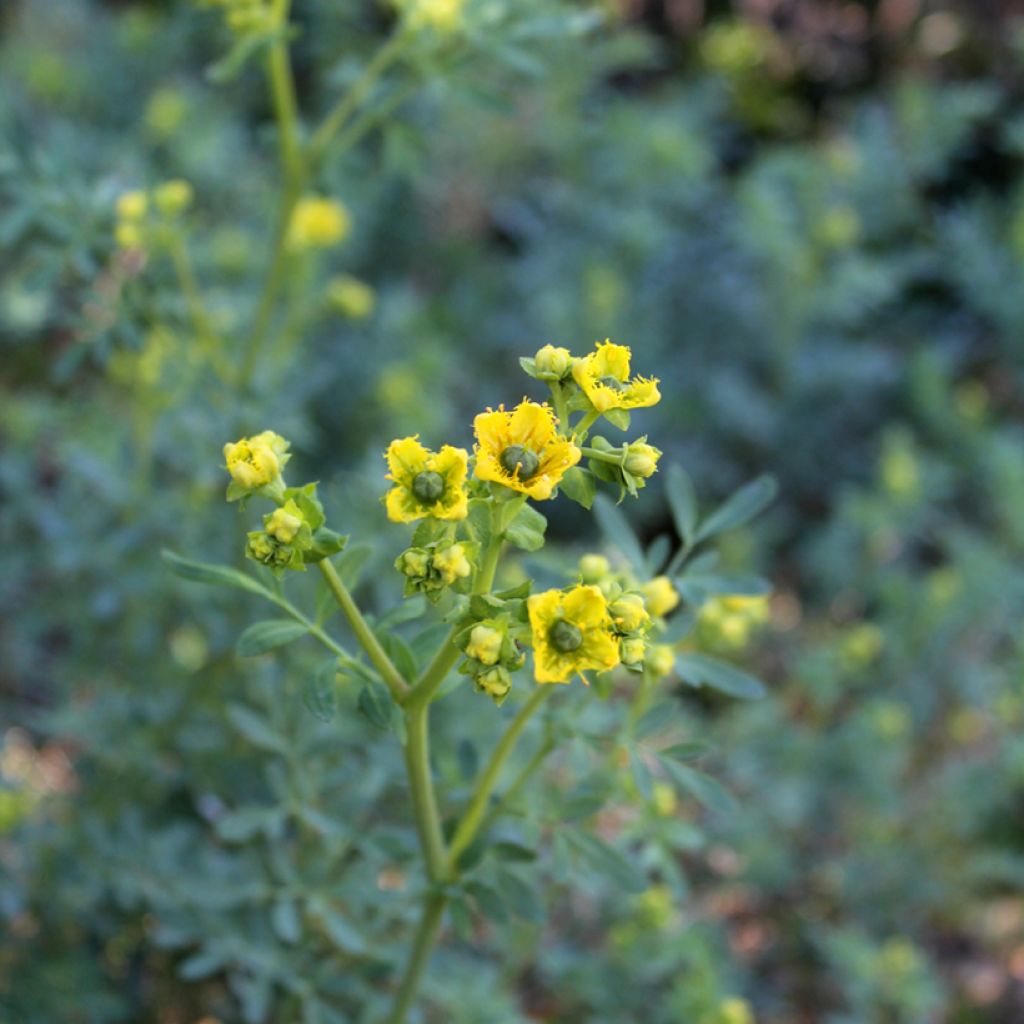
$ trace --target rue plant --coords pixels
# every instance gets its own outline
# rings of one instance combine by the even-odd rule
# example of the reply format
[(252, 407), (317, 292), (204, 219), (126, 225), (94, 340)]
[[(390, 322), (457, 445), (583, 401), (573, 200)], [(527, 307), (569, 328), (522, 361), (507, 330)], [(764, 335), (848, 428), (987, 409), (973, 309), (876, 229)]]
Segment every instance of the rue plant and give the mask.
[[(772, 485), (763, 479), (747, 487), (701, 524), (686, 476), (674, 468), (668, 475), (669, 493), (681, 545), (673, 554), (665, 545), (624, 565), (596, 552), (583, 557), (563, 587), (540, 587), (519, 567), (512, 585), (504, 578), (502, 559), (513, 549), (535, 553), (545, 545), (546, 518), (537, 506), (564, 496), (593, 511), (627, 556), (638, 544), (617, 508), (597, 489), (608, 484), (619, 499), (637, 494), (657, 471), (662, 452), (646, 439), (614, 443), (597, 430), (602, 421), (612, 430), (629, 430), (632, 411), (654, 405), (660, 398), (657, 379), (631, 375), (631, 350), (606, 340), (581, 358), (550, 344), (520, 363), (527, 374), (549, 387), (548, 403), (525, 398), (512, 408), (487, 409), (474, 417), (472, 451), (449, 442), (431, 450), (416, 436), (397, 438), (387, 447), (383, 508), (389, 520), (412, 531), (393, 563), (411, 610), (375, 619), (359, 607), (332, 559), (345, 549), (347, 537), (330, 526), (315, 483), (288, 484), (289, 443), (271, 429), (224, 445), (228, 501), (268, 506), (245, 537), (245, 556), (271, 574), (272, 587), (229, 568), (203, 565), (167, 552), (170, 565), (185, 578), (238, 585), (273, 600), (291, 619), (256, 623), (243, 636), (246, 653), (263, 653), (307, 634), (328, 649), (331, 658), (309, 683), (307, 702), (314, 712), (334, 706), (338, 687), (363, 686), (358, 705), (370, 719), (393, 723), (404, 753), (411, 814), (415, 820), (426, 878), (419, 921), (403, 973), (395, 982), (388, 1024), (406, 1019), (450, 902), (470, 896), (485, 909), (488, 898), (471, 873), (493, 828), (560, 742), (556, 694), (564, 686), (593, 684), (594, 699), (617, 698), (627, 709), (628, 728), (636, 726), (659, 682), (675, 674), (692, 685), (709, 685), (737, 696), (757, 696), (761, 684), (735, 667), (697, 652), (686, 638), (715, 593), (757, 592), (759, 588), (710, 571), (708, 555), (691, 557), (704, 540), (755, 515), (772, 497)], [(431, 767), (431, 708), (439, 701), (485, 701), (516, 704), (464, 804), (437, 790)], [(325, 629), (326, 615), (309, 616), (283, 595), (281, 576), (316, 567), (361, 651), (353, 653)], [(543, 742), (514, 779), (506, 778), (506, 765), (532, 720), (552, 702)], [(432, 649), (424, 646), (427, 629), (409, 645), (392, 624), (417, 618), (429, 606), (448, 628)]]

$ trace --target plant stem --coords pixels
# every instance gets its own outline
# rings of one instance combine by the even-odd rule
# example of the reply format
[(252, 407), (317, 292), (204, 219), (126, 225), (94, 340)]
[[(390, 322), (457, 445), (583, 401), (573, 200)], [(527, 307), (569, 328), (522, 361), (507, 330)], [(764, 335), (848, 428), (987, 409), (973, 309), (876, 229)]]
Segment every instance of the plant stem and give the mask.
[[(288, 44), (283, 34), (274, 40), (267, 55), (266, 65), (271, 91), (271, 96), (278, 128), (282, 167), (285, 181), (290, 184), (297, 182), (303, 175), (303, 162), (298, 129), (298, 110)], [(275, 0), (273, 13), (283, 32), (287, 30), (287, 24), (290, 11), (290, 0)]]
[(529, 761), (518, 774), (502, 795), (491, 807), (484, 818), (478, 831), (485, 831), (504, 811), (530, 778), (544, 762), (555, 746), (555, 740), (549, 735)]
[(432, 892), (425, 898), (422, 914), (408, 962), (393, 1004), (384, 1024), (402, 1024), (414, 998), (437, 937), (447, 899), (443, 892)]
[(400, 32), (392, 36), (376, 53), (359, 78), (328, 113), (310, 141), (308, 148), (308, 163), (311, 168), (316, 168), (322, 160), (337, 133), (346, 123), (367, 96), (371, 88), (387, 68), (399, 57), (407, 37)]
[(489, 761), (479, 778), (468, 806), (457, 827), (449, 849), (448, 860), (449, 873), (457, 874), (459, 858), (476, 836), (487, 809), (487, 803), (496, 784), (501, 770), (521, 733), (530, 719), (552, 692), (552, 685), (538, 685), (528, 701), (523, 706), (509, 725), (493, 752)]
[(577, 423), (572, 432), (577, 436), (580, 441), (585, 440), (590, 428), (601, 415), (599, 411), (592, 409), (583, 416)]
[(608, 451), (583, 446), (579, 449), (585, 457), (618, 465), (622, 465), (622, 453), (621, 449), (615, 449)]
[(400, 704), (409, 690), (408, 685), (396, 668), (378, 641), (331, 562), (326, 558), (317, 563), (338, 604), (349, 623), (358, 641), (387, 686), (394, 700)]
[(435, 884), (441, 881), (445, 873), (446, 858), (435, 794), (432, 786), (429, 759), (429, 733), (428, 708), (424, 705), (406, 713), (407, 738), (405, 749), (406, 764), (421, 847), (426, 861), (429, 879)]

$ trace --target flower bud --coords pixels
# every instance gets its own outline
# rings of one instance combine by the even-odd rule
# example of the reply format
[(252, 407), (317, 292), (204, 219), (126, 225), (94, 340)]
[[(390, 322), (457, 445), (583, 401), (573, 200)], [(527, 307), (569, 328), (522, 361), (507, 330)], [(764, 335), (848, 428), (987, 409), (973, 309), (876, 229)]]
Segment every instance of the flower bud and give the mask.
[(127, 221), (120, 221), (115, 227), (115, 240), (118, 246), (125, 249), (138, 248), (142, 243), (142, 232), (138, 224)]
[(265, 525), (266, 533), (282, 543), (288, 544), (293, 541), (301, 528), (304, 521), (293, 502), (288, 502), (286, 506), (275, 509), (266, 520)]
[(155, 188), (153, 192), (154, 204), (161, 213), (170, 217), (175, 217), (182, 213), (191, 205), (193, 197), (193, 190), (190, 183), (181, 179), (175, 179), (166, 182)]
[(679, 603), (679, 594), (667, 576), (658, 576), (640, 587), (647, 609), (652, 616), (661, 617), (674, 609)]
[(475, 659), (485, 665), (495, 665), (499, 660), (504, 639), (504, 633), (485, 623), (478, 623), (472, 630), (465, 651), (467, 656)]
[(572, 356), (568, 349), (547, 344), (537, 351), (535, 355), (535, 368), (538, 374), (557, 379), (563, 379), (569, 372), (572, 365)]
[(618, 632), (623, 633), (632, 633), (642, 628), (649, 620), (643, 597), (639, 594), (631, 593), (622, 595), (611, 603), (609, 610)]
[(460, 542), (439, 551), (434, 555), (433, 566), (439, 573), (446, 584), (451, 585), (461, 578), (468, 578), (472, 571), (472, 567), (466, 555), (465, 548)]
[(584, 554), (579, 561), (579, 572), (583, 583), (594, 583), (609, 575), (611, 571), (610, 563), (607, 558), (599, 554)]
[(646, 651), (645, 664), (651, 671), (656, 678), (663, 678), (673, 673), (675, 662), (675, 650), (670, 644), (657, 644), (649, 647)]
[(400, 555), (395, 564), (400, 572), (411, 579), (421, 579), (427, 577), (430, 566), (430, 557), (428, 552), (421, 548), (409, 548)]
[(657, 471), (657, 464), (662, 454), (660, 450), (648, 444), (643, 439), (632, 443), (628, 446), (623, 464), (623, 468), (632, 475), (646, 480)]
[(349, 234), (351, 221), (348, 211), (340, 202), (317, 196), (306, 196), (297, 202), (293, 211), (288, 231), (288, 245), (294, 249), (328, 248), (339, 243)]
[(620, 656), (623, 664), (629, 666), (635, 666), (643, 663), (645, 657), (646, 645), (645, 640), (641, 637), (627, 637), (621, 641), (620, 648)]
[(503, 700), (510, 690), (512, 683), (511, 676), (507, 669), (500, 665), (495, 665), (476, 677), (475, 682), (478, 690), (487, 694), (497, 700)]

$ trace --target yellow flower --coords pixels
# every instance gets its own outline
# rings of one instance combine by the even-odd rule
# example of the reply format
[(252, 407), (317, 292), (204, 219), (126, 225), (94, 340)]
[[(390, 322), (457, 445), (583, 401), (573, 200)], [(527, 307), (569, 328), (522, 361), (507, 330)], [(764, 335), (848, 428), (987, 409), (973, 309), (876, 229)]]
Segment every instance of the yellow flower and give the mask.
[(242, 489), (250, 491), (271, 483), (279, 477), (282, 469), (290, 457), (287, 453), (289, 443), (272, 431), (264, 431), (257, 435), (224, 445), (223, 451), (226, 467), (234, 482)]
[(719, 1008), (719, 1015), (718, 1020), (719, 1024), (754, 1024), (754, 1016), (749, 1004), (741, 998), (731, 997), (723, 1001)]
[(331, 199), (315, 196), (305, 196), (297, 202), (291, 216), (288, 234), (289, 246), (294, 249), (327, 248), (340, 243), (348, 234), (350, 227), (350, 217), (346, 208), (339, 202)]
[(496, 665), (475, 677), (475, 683), (478, 690), (487, 694), (501, 703), (511, 688), (512, 682), (510, 673), (504, 666)]
[(468, 498), (465, 484), (468, 471), (468, 456), (465, 450), (446, 445), (437, 453), (433, 453), (418, 442), (417, 435), (396, 440), (389, 445), (386, 455), (389, 471), (386, 478), (395, 484), (385, 497), (388, 518), (396, 522), (412, 522), (427, 516), (447, 520), (465, 519), (468, 511)]
[(482, 622), (472, 628), (465, 652), (468, 656), (475, 659), (485, 665), (495, 665), (499, 660), (504, 639), (504, 633)]
[(639, 587), (644, 598), (647, 608), (651, 615), (658, 617), (664, 616), (679, 604), (680, 596), (667, 576), (658, 576)]
[(611, 409), (628, 409), (654, 406), (660, 399), (657, 379), (638, 377), (629, 379), (631, 351), (628, 347), (606, 341), (598, 344), (595, 351), (587, 356), (574, 362), (572, 375), (596, 410), (602, 413)]
[(121, 194), (116, 201), (116, 211), (118, 218), (124, 221), (139, 221), (145, 216), (148, 206), (148, 199), (145, 192), (140, 190), (134, 190)]
[(466, 555), (463, 544), (457, 543), (439, 551), (433, 556), (433, 567), (440, 575), (445, 584), (450, 585), (460, 579), (469, 577), (472, 571), (472, 567)]
[(173, 179), (156, 187), (153, 192), (154, 204), (160, 212), (170, 217), (177, 216), (186, 210), (191, 204), (193, 197), (193, 190), (190, 183), (182, 179)]
[(332, 279), (327, 285), (327, 298), (332, 307), (344, 316), (354, 319), (364, 319), (373, 312), (376, 300), (374, 289), (351, 275), (341, 274)]
[(526, 494), (536, 500), (548, 499), (566, 471), (580, 460), (581, 452), (572, 442), (557, 435), (557, 418), (548, 406), (525, 400), (511, 412), (489, 410), (476, 416), (474, 426), (477, 439), (475, 475), (482, 480), (491, 481)]
[(638, 666), (642, 664), (644, 660), (646, 647), (646, 643), (643, 637), (629, 637), (622, 640), (620, 646), (620, 657), (623, 664), (629, 666)]
[(563, 683), (589, 669), (604, 670), (613, 668), (619, 661), (618, 643), (612, 632), (612, 625), (604, 596), (597, 587), (582, 584), (567, 591), (551, 590), (531, 596), (528, 601), (528, 612), (534, 649), (535, 675), (537, 683)]

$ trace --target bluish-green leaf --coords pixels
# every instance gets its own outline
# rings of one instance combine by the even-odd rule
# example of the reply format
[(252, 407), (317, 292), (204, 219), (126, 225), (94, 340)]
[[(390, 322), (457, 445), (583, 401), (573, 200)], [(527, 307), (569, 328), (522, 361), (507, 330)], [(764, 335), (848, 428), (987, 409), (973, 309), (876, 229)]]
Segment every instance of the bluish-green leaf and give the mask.
[(237, 641), (235, 650), (238, 657), (254, 657), (289, 643), (307, 634), (308, 630), (303, 624), (289, 619), (275, 619), (257, 622), (246, 628)]
[(692, 653), (684, 653), (676, 657), (676, 670), (684, 680), (694, 686), (708, 686), (718, 691), (740, 699), (757, 699), (764, 696), (765, 688), (762, 682), (752, 675), (731, 664), (702, 654)]
[(178, 576), (189, 581), (215, 585), (230, 586), (266, 596), (267, 591), (259, 582), (241, 571), (222, 565), (201, 563), (184, 558), (165, 548), (160, 554), (166, 565)]
[(778, 490), (777, 482), (769, 475), (764, 475), (740, 488), (700, 525), (695, 536), (695, 543), (744, 524), (759, 514), (774, 500)]
[(613, 502), (604, 495), (597, 495), (594, 504), (594, 511), (600, 528), (610, 542), (622, 552), (637, 571), (643, 572), (645, 563), (644, 554), (639, 542), (623, 513)]

